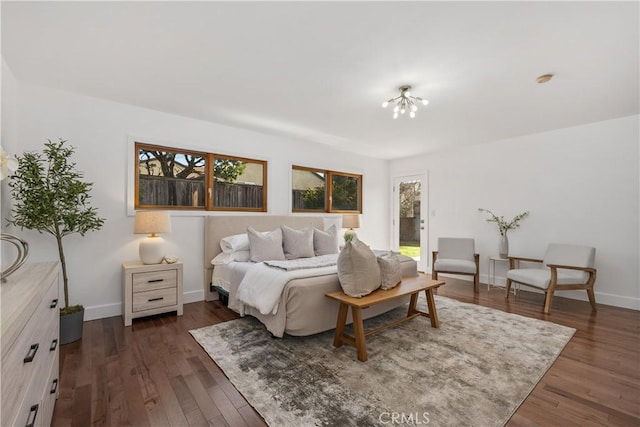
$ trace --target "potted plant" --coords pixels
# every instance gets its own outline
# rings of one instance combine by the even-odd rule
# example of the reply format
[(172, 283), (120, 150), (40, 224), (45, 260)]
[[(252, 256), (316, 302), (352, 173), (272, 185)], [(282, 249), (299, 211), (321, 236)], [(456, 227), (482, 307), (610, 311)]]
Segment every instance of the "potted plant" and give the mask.
[(82, 181), (83, 174), (76, 169), (76, 164), (70, 160), (75, 150), (72, 146), (65, 145), (67, 141), (63, 140), (57, 142), (47, 141), (43, 154), (36, 152), (28, 152), (18, 159), (18, 166), (11, 178), (9, 184), (11, 194), (15, 201), (12, 211), (12, 218), (7, 222), (15, 226), (53, 235), (56, 239), (64, 286), (64, 306), (60, 311), (60, 339), (61, 345), (81, 339), (84, 310), (82, 305), (69, 306), (69, 298), (67, 268), (63, 245), (63, 237), (77, 233), (83, 236), (86, 232), (101, 229), (105, 219), (99, 217), (96, 209), (89, 205), (90, 193), (93, 184)]

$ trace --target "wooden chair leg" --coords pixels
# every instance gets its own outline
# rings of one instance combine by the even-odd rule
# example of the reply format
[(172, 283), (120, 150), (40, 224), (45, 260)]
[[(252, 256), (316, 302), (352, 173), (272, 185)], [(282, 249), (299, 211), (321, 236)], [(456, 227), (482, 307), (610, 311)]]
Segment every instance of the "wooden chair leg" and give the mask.
[(432, 266), (432, 280), (438, 280), (438, 273)]
[(475, 294), (479, 293), (479, 275), (477, 272), (474, 276), (474, 292)]
[(551, 303), (554, 295), (554, 290), (552, 289), (547, 289), (546, 293), (544, 306), (544, 310), (543, 310), (545, 314), (549, 314), (550, 310)]
[(506, 280), (506, 285), (505, 289), (506, 289), (505, 299), (509, 300), (510, 291), (512, 283), (513, 282), (509, 279)]
[(588, 295), (589, 301), (591, 305), (593, 313), (597, 311), (596, 301), (595, 300), (595, 296), (594, 292), (592, 288), (587, 288), (589, 289), (586, 289)]

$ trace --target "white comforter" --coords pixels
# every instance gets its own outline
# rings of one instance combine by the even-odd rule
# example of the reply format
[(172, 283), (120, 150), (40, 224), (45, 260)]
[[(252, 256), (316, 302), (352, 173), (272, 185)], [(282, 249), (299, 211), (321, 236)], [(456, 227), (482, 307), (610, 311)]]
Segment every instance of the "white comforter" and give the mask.
[(264, 315), (277, 313), (280, 299), (285, 286), (290, 280), (306, 277), (311, 277), (327, 275), (336, 273), (336, 265), (312, 268), (301, 268), (289, 271), (278, 268), (269, 267), (263, 263), (257, 263), (248, 270), (237, 290), (237, 299), (242, 303), (239, 308), (240, 315), (244, 317), (244, 305), (248, 305), (257, 309)]

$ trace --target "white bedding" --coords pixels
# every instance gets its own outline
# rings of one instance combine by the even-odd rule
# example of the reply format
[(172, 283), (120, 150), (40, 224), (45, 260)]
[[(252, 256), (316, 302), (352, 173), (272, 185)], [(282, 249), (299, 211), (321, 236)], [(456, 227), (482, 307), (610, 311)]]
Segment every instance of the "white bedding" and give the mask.
[(284, 288), (287, 283), (294, 279), (306, 277), (313, 277), (334, 274), (337, 272), (335, 264), (323, 267), (309, 268), (301, 268), (289, 271), (278, 268), (271, 267), (263, 263), (257, 263), (249, 269), (240, 284), (237, 291), (237, 299), (241, 303), (240, 310), (240, 315), (244, 317), (244, 304), (258, 309), (261, 314), (277, 314), (280, 299)]

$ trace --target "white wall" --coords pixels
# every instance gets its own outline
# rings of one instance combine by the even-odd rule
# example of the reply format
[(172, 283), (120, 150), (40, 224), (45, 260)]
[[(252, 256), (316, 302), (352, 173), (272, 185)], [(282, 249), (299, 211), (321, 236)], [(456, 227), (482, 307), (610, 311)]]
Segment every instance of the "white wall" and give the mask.
[[(8, 66), (2, 57), (1, 76), (1, 116), (2, 120), (1, 133), (1, 147), (10, 155), (16, 154), (17, 138), (17, 82), (12, 71)], [(2, 227), (4, 227), (4, 222), (11, 207), (10, 203), (5, 203), (9, 196), (8, 180), (3, 180), (0, 184), (0, 221), (2, 221)], [(2, 265), (10, 265), (14, 260), (16, 255), (16, 251), (7, 245), (1, 245), (0, 249)]]
[[(77, 148), (75, 161), (87, 180), (94, 183), (93, 204), (107, 221), (101, 231), (88, 233), (84, 238), (76, 235), (67, 237), (65, 245), (69, 268), (71, 303), (83, 303), (87, 309), (86, 319), (117, 315), (121, 313), (121, 263), (138, 259), (138, 244), (142, 236), (133, 235), (133, 217), (127, 213), (127, 171), (134, 154), (128, 141), (133, 135), (142, 141), (268, 160), (268, 214), (290, 214), (290, 165), (295, 164), (363, 174), (364, 213), (358, 233), (363, 240), (375, 247), (384, 247), (388, 241), (388, 162), (330, 149), (324, 146), (266, 135), (65, 92), (22, 84), (18, 84), (19, 98), (17, 120), (19, 145), (15, 151), (40, 150), (45, 139), (66, 139)], [(173, 232), (163, 236), (170, 247), (169, 253), (179, 256), (184, 262), (184, 280), (185, 302), (203, 299), (203, 216), (183, 216), (177, 214), (172, 217)], [(11, 230), (30, 241), (32, 249), (32, 261), (58, 259), (52, 236)]]
[[(467, 236), (476, 238), (476, 249), (481, 255), (481, 274), (486, 281), (488, 256), (497, 255), (499, 235), (495, 224), (484, 222), (487, 216), (477, 211), (480, 206), (508, 219), (524, 211), (530, 211), (530, 216), (522, 221), (520, 229), (509, 231), (510, 254), (542, 258), (547, 244), (553, 242), (582, 244), (596, 247), (596, 266), (598, 273), (595, 290), (597, 302), (640, 310), (639, 263), (639, 115), (472, 146), (457, 150), (391, 161), (390, 168), (391, 177), (428, 171), (428, 229), (430, 247), (435, 250), (438, 236)], [(586, 300), (586, 292), (564, 292), (559, 295)], [(503, 283), (506, 270), (504, 266), (496, 270)]]

